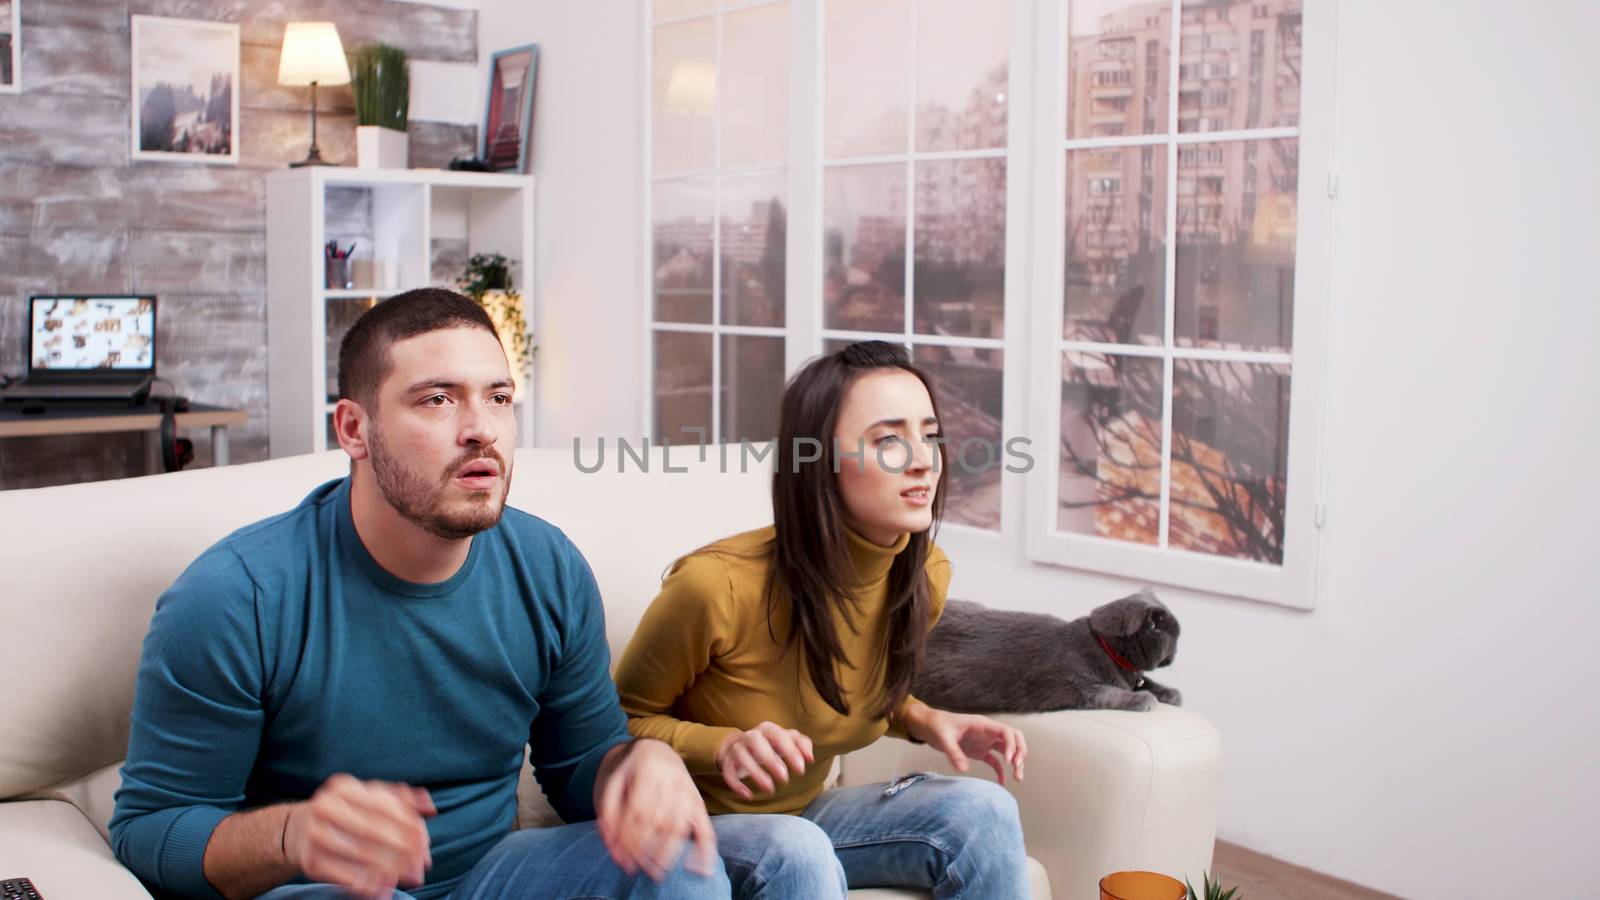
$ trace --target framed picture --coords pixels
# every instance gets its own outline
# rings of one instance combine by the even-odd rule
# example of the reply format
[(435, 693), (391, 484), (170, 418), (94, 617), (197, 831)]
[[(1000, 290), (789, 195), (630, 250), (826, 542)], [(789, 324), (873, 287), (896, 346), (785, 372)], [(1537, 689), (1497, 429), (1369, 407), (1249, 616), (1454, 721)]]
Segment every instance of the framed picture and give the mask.
[(0, 0), (0, 93), (15, 93), (20, 91), (20, 65), (21, 61), (20, 42), (20, 6), (21, 0)]
[(531, 44), (493, 53), (491, 61), (486, 115), (482, 136), (482, 159), (495, 171), (529, 172), (531, 159), (531, 136), (538, 55), (538, 46)]
[(238, 163), (239, 77), (240, 68), (239, 29), (236, 24), (134, 15), (131, 22), (132, 92), (132, 157), (138, 159), (228, 164)]

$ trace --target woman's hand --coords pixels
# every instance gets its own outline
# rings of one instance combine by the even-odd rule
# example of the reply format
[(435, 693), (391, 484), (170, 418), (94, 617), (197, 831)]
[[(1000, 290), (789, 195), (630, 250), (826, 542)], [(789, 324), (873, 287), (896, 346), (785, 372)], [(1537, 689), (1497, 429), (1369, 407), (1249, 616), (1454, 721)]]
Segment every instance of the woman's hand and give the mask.
[(775, 778), (787, 785), (791, 770), (796, 774), (803, 774), (807, 763), (814, 762), (813, 744), (810, 738), (796, 730), (784, 728), (769, 721), (764, 721), (752, 729), (730, 735), (717, 749), (714, 760), (725, 782), (734, 793), (746, 801), (754, 799), (754, 793), (742, 781), (747, 778), (765, 793), (770, 794), (776, 791)]
[(1024, 779), (1024, 763), (1028, 752), (1025, 738), (1019, 729), (980, 715), (960, 714), (934, 709), (920, 703), (914, 703), (900, 716), (908, 735), (946, 754), (955, 768), (964, 774), (968, 771), (970, 759), (977, 758), (987, 763), (996, 771), (1000, 784), (1006, 783), (1006, 766), (1009, 761), (1018, 782)]

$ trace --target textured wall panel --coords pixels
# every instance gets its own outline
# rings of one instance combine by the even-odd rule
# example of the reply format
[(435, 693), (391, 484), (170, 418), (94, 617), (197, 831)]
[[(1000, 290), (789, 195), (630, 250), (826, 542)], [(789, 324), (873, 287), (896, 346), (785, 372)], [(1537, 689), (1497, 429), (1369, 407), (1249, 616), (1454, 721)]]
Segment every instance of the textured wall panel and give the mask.
[(22, 94), (6, 95), (0, 106), (0, 162), (23, 160), (69, 165), (119, 167), (128, 165), (130, 148), (130, 125), (127, 98), (51, 94), (35, 91), (24, 81)]
[(24, 2), (21, 9), (23, 26), (25, 30), (32, 26), (59, 26), (88, 31), (110, 31), (126, 33), (128, 25), (128, 4), (123, 0), (44, 0), (44, 2)]
[(347, 51), (368, 42), (382, 42), (405, 48), (414, 58), (448, 62), (477, 62), (477, 15), (474, 11), (384, 0), (201, 0), (133, 0), (126, 5), (130, 13), (239, 23), (242, 43), (265, 46), (281, 46), (285, 22), (323, 19), (336, 22)]
[(132, 233), (129, 249), (133, 267), (133, 279), (141, 291), (225, 294), (248, 293), (266, 293), (266, 241), (263, 233), (186, 232), (182, 231), (140, 231)]
[[(25, 296), (37, 293), (151, 292), (160, 295), (159, 373), (196, 401), (243, 408), (251, 421), (228, 431), (235, 461), (267, 457), (265, 238), (264, 172), (305, 157), (309, 139), (309, 91), (275, 84), (284, 22), (325, 19), (337, 22), (347, 51), (377, 40), (403, 47), (416, 60), (471, 63), (477, 60), (477, 19), (474, 11), (380, 0), (30, 0), (22, 5), (24, 31), (23, 94), (0, 97), (0, 373), (22, 371)], [(130, 13), (237, 22), (241, 33), (241, 166), (129, 160)], [(0, 440), (0, 489), (137, 475), (144, 471), (143, 443), (137, 435)], [(319, 140), (325, 159), (354, 164), (354, 97), (347, 86), (319, 90)], [(476, 151), (476, 128), (412, 120), (410, 164), (427, 168)], [(210, 463), (208, 434), (193, 432), (199, 465)]]
[(131, 70), (131, 52), (127, 33), (56, 27), (25, 27), (22, 83), (27, 91), (49, 94), (76, 94), (124, 99), (130, 96)]
[(438, 122), (426, 122), (413, 120), (408, 123), (409, 165), (413, 168), (443, 168), (452, 158), (477, 155), (477, 127)]

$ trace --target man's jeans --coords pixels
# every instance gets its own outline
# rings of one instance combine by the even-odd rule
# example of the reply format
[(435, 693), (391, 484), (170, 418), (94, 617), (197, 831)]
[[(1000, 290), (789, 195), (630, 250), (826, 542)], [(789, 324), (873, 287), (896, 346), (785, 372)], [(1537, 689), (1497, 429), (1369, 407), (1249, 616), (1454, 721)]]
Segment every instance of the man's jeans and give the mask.
[(737, 900), (843, 897), (849, 888), (896, 887), (930, 890), (935, 898), (969, 898), (973, 900), (1010, 900), (1028, 897), (1027, 864), (1016, 800), (1000, 786), (975, 778), (938, 776), (909, 785), (892, 797), (882, 796), (886, 783), (840, 788), (823, 793), (800, 815), (726, 815), (713, 817), (719, 851)]
[[(593, 820), (559, 827), (526, 829), (514, 832), (497, 843), (464, 877), (448, 900), (547, 900), (699, 900), (710, 897), (727, 897), (731, 888), (720, 864), (709, 877), (697, 875), (680, 865), (659, 885), (642, 874), (629, 876), (616, 866), (603, 845)], [(260, 896), (259, 900), (343, 900), (351, 895), (332, 885), (285, 885)], [(397, 889), (394, 900), (407, 900), (411, 895)]]

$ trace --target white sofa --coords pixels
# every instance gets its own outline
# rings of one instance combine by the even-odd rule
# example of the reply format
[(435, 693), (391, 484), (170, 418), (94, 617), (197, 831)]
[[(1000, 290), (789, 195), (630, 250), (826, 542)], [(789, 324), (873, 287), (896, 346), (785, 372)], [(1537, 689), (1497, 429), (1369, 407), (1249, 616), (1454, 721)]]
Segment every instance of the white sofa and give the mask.
[[(0, 493), (0, 804), (0, 878), (29, 876), (47, 899), (148, 897), (133, 875), (116, 862), (105, 840), (126, 746), (137, 660), (156, 598), (205, 547), (242, 525), (290, 508), (314, 486), (347, 470), (341, 451), (243, 465), (96, 483)], [(1016, 718), (1030, 742), (1029, 777), (1016, 793), (1033, 862), (1035, 897), (1094, 898), (1096, 880), (1106, 872), (1139, 867), (1196, 879), (1210, 865), (1220, 781), (1220, 741), (1212, 725), (1190, 711), (1163, 706), (1149, 713), (1069, 712)], [(692, 449), (677, 448), (669, 461), (688, 472), (664, 472), (660, 450), (654, 451), (646, 474), (631, 462), (623, 475), (611, 453), (602, 472), (582, 474), (569, 450), (519, 450), (510, 503), (558, 524), (579, 545), (596, 573), (606, 606), (608, 636), (615, 656), (624, 646), (671, 559), (711, 539), (770, 522), (765, 465), (740, 473), (736, 448), (724, 473), (714, 450), (700, 463)], [(925, 748), (888, 738), (841, 761), (839, 774), (844, 784), (881, 780), (910, 768), (947, 768)], [(525, 771), (519, 825), (540, 825), (552, 816)], [(917, 895), (882, 890), (852, 892), (857, 898)]]

